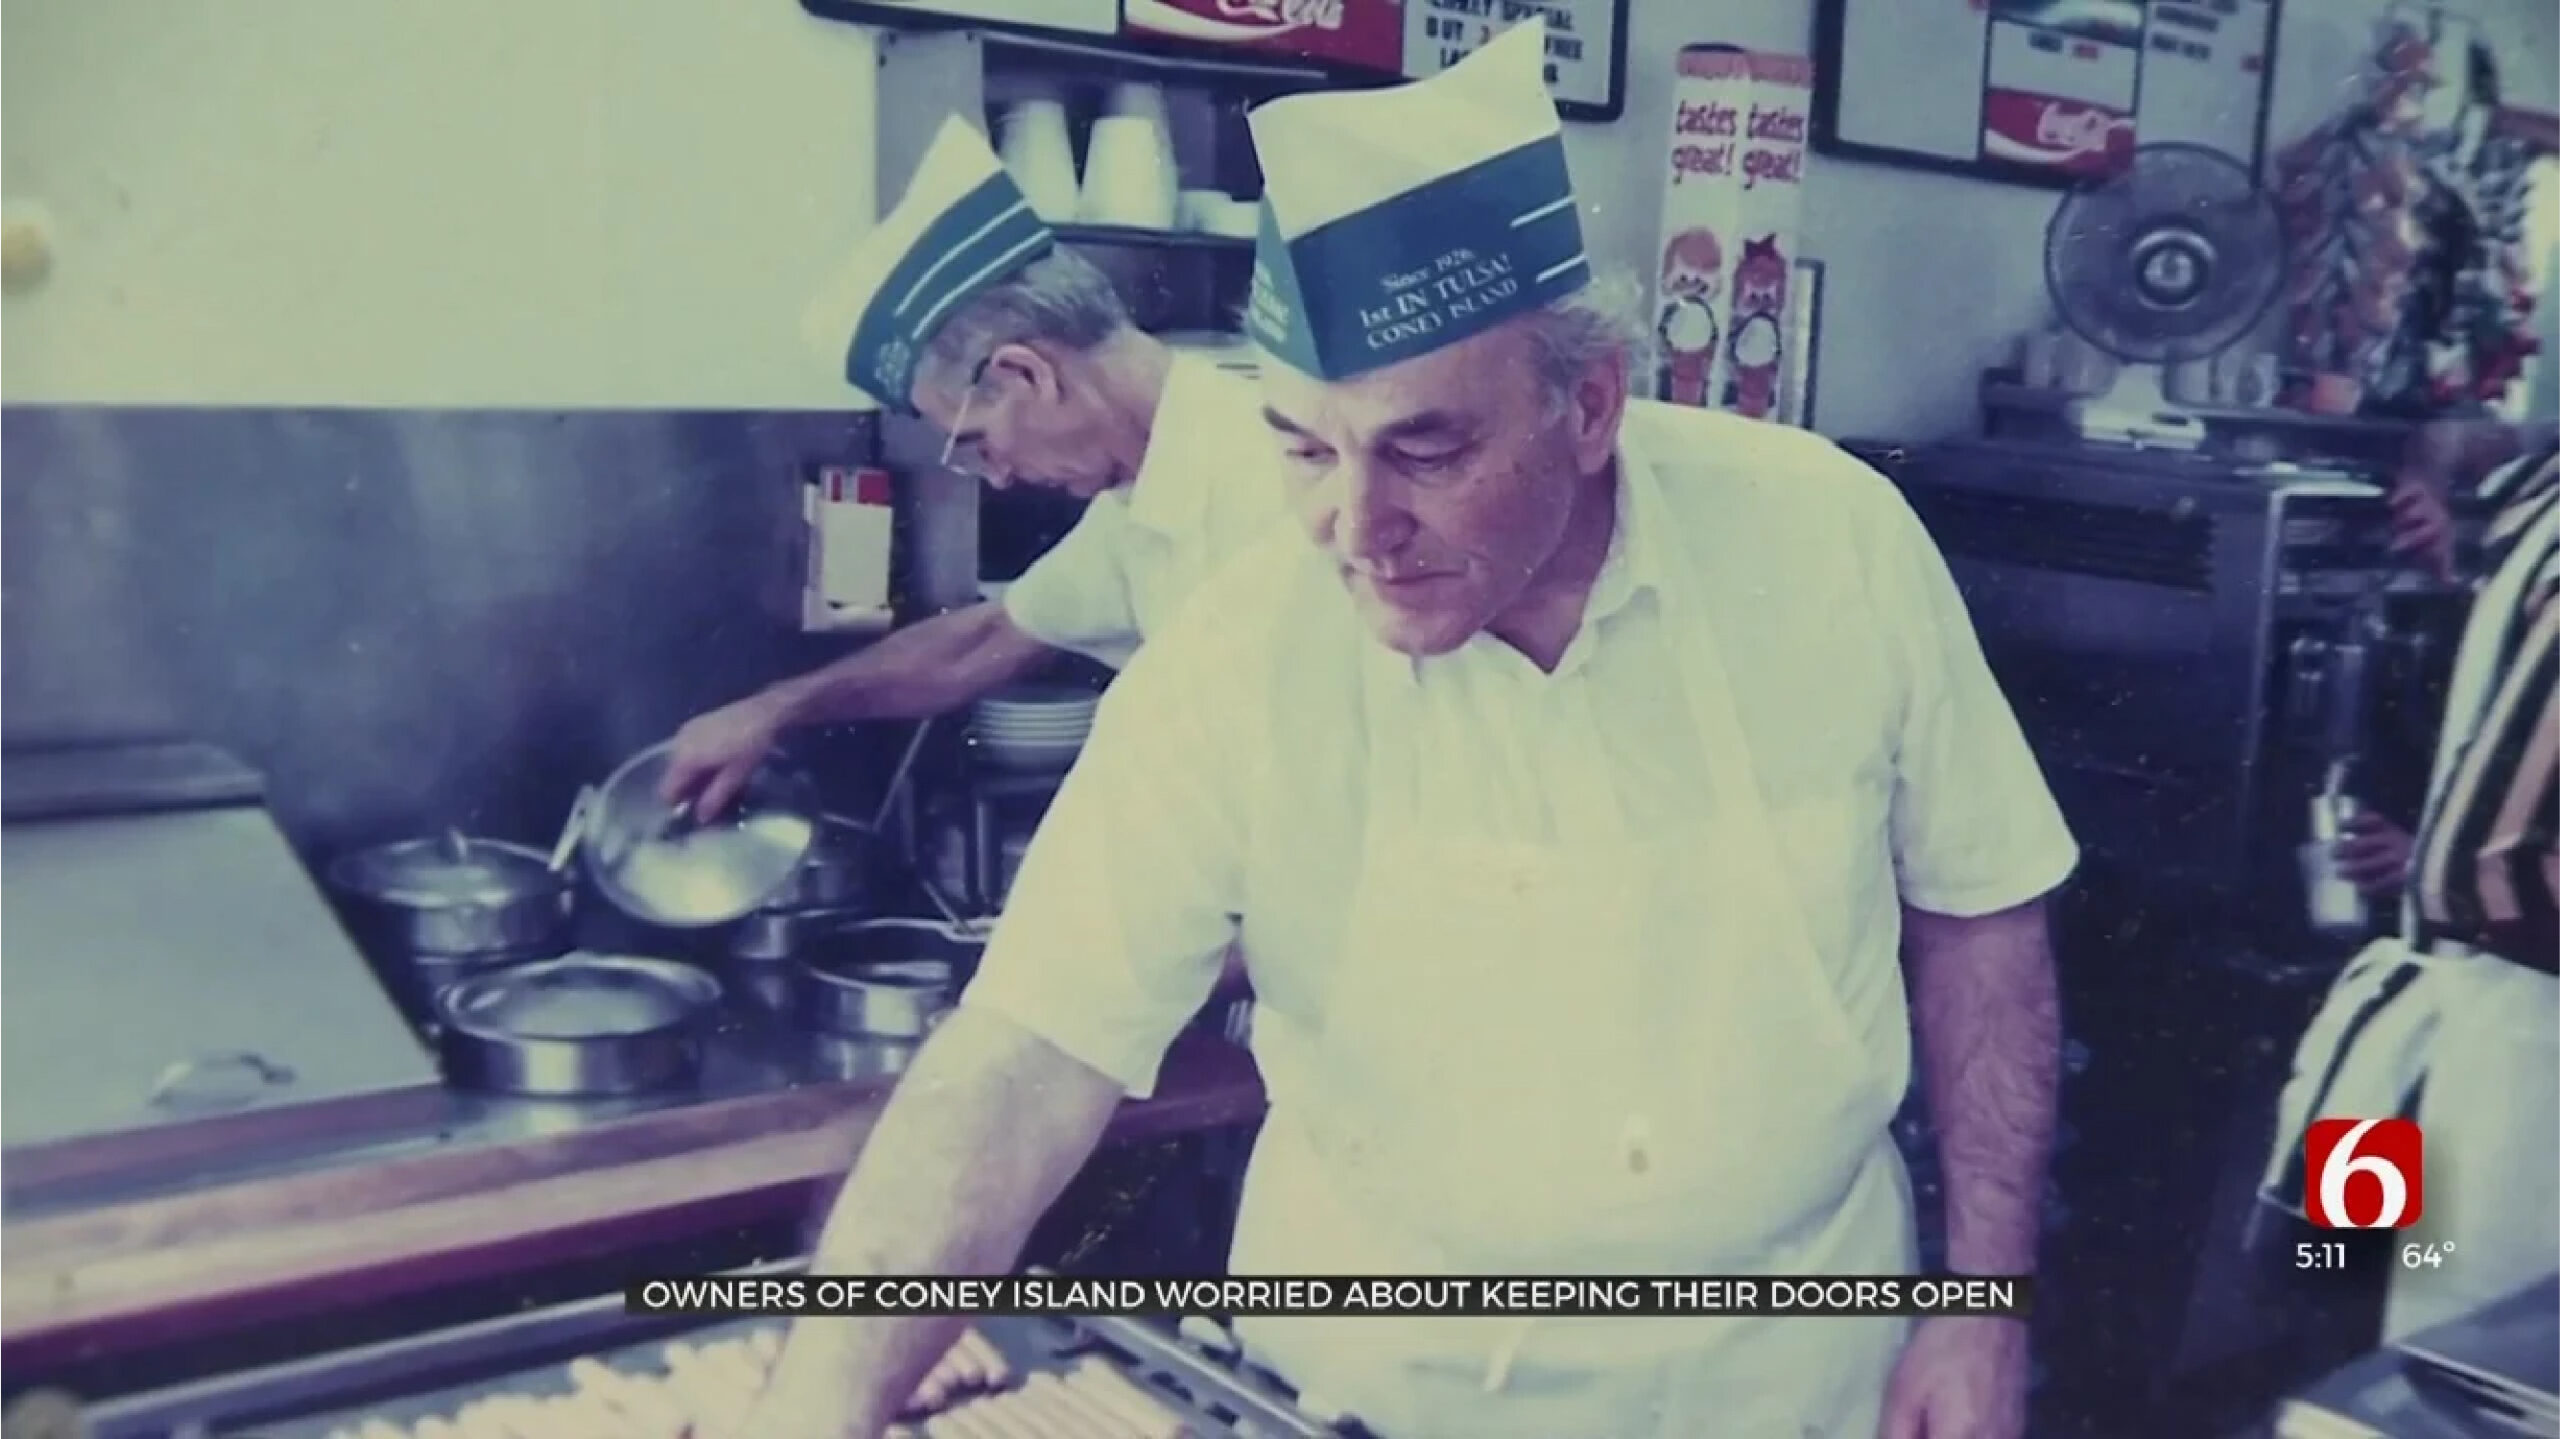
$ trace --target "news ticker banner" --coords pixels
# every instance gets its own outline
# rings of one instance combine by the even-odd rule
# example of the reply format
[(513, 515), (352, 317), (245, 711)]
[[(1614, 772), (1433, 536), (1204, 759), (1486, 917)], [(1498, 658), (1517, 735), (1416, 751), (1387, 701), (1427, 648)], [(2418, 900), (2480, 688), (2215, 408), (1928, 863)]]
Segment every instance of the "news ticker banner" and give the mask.
[(1026, 1317), (1431, 1317), (1834, 1317), (2025, 1316), (2033, 1286), (2029, 1277), (1927, 1276), (1718, 1277), (1714, 1276), (1491, 1278), (1463, 1277), (1085, 1278), (1034, 1275), (984, 1278), (919, 1278), (682, 1276), (634, 1280), (626, 1288), (626, 1311), (635, 1315), (874, 1317), (903, 1315)]

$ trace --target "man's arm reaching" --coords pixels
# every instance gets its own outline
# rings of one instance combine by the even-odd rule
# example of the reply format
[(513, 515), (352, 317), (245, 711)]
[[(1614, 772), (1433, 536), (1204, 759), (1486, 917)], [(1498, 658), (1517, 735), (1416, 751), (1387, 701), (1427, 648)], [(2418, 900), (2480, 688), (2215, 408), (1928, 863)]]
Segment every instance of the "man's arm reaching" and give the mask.
[(816, 670), (775, 683), (764, 690), (692, 720), (676, 733), (661, 794), (670, 803), (691, 801), (702, 819), (719, 818), (784, 732), (803, 727), (931, 716), (953, 710), (1024, 674), (1055, 651), (1017, 628), (1002, 605), (989, 601), (952, 611), (895, 631), (862, 650)]
[[(965, 1005), (951, 1013), (902, 1080), (832, 1208), (812, 1263), (812, 1272), (848, 1276), (993, 1275), (1009, 1272), (1030, 1231), (1095, 1148), (1123, 1093), (1119, 1085), (999, 1016)], [(762, 1439), (835, 1439), (875, 1435), (890, 1422), (965, 1322), (956, 1318), (807, 1319), (795, 1325), (746, 1432)]]

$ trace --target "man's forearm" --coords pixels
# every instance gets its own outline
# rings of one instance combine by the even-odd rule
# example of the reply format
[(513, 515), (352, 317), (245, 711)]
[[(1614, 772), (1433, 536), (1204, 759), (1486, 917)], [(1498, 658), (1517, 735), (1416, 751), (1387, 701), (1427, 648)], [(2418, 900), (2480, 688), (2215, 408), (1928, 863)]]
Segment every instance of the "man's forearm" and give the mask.
[[(812, 1262), (813, 1272), (836, 1275), (1000, 1274), (1009, 1270), (1033, 1225), (1092, 1151), (1121, 1095), (1111, 1082), (1006, 1022), (965, 1007), (952, 1015), (918, 1056), (871, 1135), (850, 1181), (832, 1207)], [(958, 1332), (959, 1318), (805, 1320), (794, 1329), (772, 1383), (804, 1396), (819, 1392), (864, 1434), (887, 1422)]]
[(1049, 653), (1048, 648), (1021, 632), (996, 602), (983, 602), (928, 619), (889, 634), (855, 655), (774, 686), (792, 725), (845, 724), (870, 720), (920, 718), (947, 712), (1019, 676)]
[(2412, 437), (2403, 463), (2433, 477), (2457, 494), (2468, 491), (2499, 465), (2552, 442), (2560, 430), (2547, 422), (2512, 423), (2492, 420), (2451, 420), (2422, 426)]
[(1949, 1266), (1960, 1273), (2030, 1273), (2036, 1262), (2042, 1200), (2055, 1117), (2060, 1040), (2056, 983), (2041, 902), (1990, 915), (1961, 919), (1905, 909), (1906, 941), (1923, 1080), (1941, 1154)]

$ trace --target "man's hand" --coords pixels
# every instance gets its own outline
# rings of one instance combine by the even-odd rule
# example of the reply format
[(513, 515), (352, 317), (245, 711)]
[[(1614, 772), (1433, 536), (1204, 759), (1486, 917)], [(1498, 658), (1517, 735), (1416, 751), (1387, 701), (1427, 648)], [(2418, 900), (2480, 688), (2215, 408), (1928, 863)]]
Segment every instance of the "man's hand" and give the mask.
[(782, 1355), (737, 1433), (763, 1439), (875, 1439), (886, 1421), (866, 1411), (860, 1395), (841, 1381), (835, 1371), (845, 1363), (840, 1348), (806, 1321), (794, 1326)]
[(659, 794), (668, 804), (690, 803), (694, 818), (705, 822), (717, 819), (736, 798), (761, 760), (771, 751), (791, 721), (789, 696), (779, 690), (768, 690), (699, 716), (685, 724), (676, 734)]
[(2026, 1399), (2030, 1374), (2028, 1336), (2025, 1324), (2015, 1319), (1963, 1316), (1927, 1318), (1917, 1326), (1897, 1362), (1887, 1388), (1878, 1439), (2021, 1439), (2025, 1431)]
[(2407, 883), (2412, 851), (2411, 834), (2378, 815), (2363, 811), (2349, 819), (2333, 851), (2339, 874), (2369, 897), (2395, 897)]
[(2439, 580), (2450, 581), (2454, 578), (2454, 528), (2445, 493), (2450, 478), (2405, 471), (2391, 489), (2389, 500), (2392, 518), (2392, 550), (2422, 566)]

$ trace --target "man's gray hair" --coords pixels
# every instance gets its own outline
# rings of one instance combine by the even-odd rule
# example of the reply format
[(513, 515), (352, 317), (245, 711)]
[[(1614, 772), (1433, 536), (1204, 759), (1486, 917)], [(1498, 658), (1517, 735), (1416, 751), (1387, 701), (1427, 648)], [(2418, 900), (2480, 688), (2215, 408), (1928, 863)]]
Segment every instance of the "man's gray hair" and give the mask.
[(1025, 267), (1014, 276), (978, 294), (946, 320), (927, 341), (916, 370), (916, 384), (951, 390), (962, 389), (994, 350), (1003, 345), (1038, 341), (1078, 352), (1092, 350), (1130, 324), (1128, 313), (1107, 276), (1083, 257), (1060, 247)]
[(1642, 390), (1649, 382), (1654, 331), (1647, 314), (1647, 294), (1644, 284), (1627, 271), (1596, 272), (1590, 284), (1526, 317), (1529, 329), (1537, 343), (1536, 369), (1553, 397), (1561, 402), (1590, 367), (1616, 358), (1626, 363), (1631, 389)]

